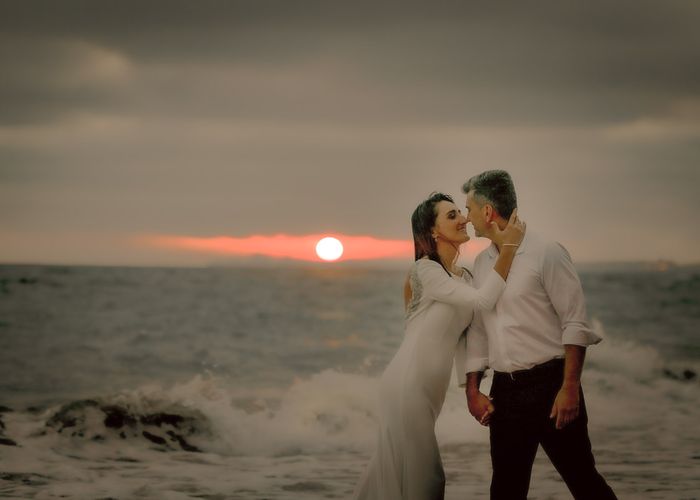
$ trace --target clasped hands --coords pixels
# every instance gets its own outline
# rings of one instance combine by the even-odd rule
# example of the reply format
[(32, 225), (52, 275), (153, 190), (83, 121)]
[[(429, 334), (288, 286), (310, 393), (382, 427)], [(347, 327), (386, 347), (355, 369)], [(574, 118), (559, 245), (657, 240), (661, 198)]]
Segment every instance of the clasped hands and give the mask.
[[(556, 429), (562, 429), (567, 425), (579, 417), (579, 388), (576, 386), (571, 386), (563, 385), (557, 394), (549, 416), (552, 419), (556, 419), (555, 424)], [(466, 390), (466, 394), (469, 412), (482, 426), (489, 426), (491, 415), (496, 411), (491, 398), (479, 391), (472, 391)]]
[(479, 391), (471, 391), (467, 390), (466, 394), (469, 412), (481, 425), (488, 426), (490, 421), (491, 414), (495, 411), (491, 398)]

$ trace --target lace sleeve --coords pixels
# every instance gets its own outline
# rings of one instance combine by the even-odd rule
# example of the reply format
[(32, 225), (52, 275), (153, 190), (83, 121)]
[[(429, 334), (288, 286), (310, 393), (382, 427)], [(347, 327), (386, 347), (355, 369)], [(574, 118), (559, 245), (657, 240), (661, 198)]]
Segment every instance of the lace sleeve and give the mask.
[(421, 298), (423, 295), (423, 287), (421, 282), (418, 278), (417, 271), (417, 267), (414, 265), (411, 270), (409, 278), (412, 294), (410, 301), (406, 310), (406, 317), (409, 317), (412, 313), (416, 311), (420, 303)]

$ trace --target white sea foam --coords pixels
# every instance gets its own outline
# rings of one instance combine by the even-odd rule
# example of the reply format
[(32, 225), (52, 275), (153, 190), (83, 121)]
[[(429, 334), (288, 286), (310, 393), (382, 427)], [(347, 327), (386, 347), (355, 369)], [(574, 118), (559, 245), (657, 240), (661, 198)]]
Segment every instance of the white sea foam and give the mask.
[[(405, 273), (321, 273), (301, 271), (10, 267), (0, 268), (2, 349), (0, 353), (0, 402), (17, 410), (1, 413), (3, 439), (16, 441), (18, 446), (0, 445), (0, 497), (19, 498), (242, 498), (347, 498), (373, 448), (376, 435), (377, 377), (402, 340), (400, 290)], [(610, 480), (620, 498), (699, 498), (700, 438), (696, 432), (699, 410), (697, 331), (697, 270), (680, 270), (676, 273), (582, 275), (592, 313), (604, 321), (612, 337), (589, 349), (583, 378), (592, 443), (601, 472)], [(490, 473), (487, 430), (468, 415), (462, 391), (453, 379), (436, 429), (448, 478), (446, 498), (487, 498)], [(568, 495), (547, 458), (539, 455), (533, 475), (531, 495), (538, 498), (564, 498)], [(47, 408), (42, 412), (18, 410), (31, 405)]]
[[(62, 408), (57, 406), (38, 414), (12, 412), (3, 414), (7, 436), (17, 441), (20, 447), (2, 447), (0, 470), (7, 474), (30, 474), (0, 490), (13, 496), (40, 490), (38, 498), (71, 497), (186, 498), (192, 494), (223, 494), (238, 498), (275, 498), (345, 496), (372, 450), (376, 433), (377, 377), (327, 370), (296, 380), (283, 392), (264, 388), (256, 400), (252, 389), (231, 387), (224, 379), (202, 374), (186, 382), (165, 387), (156, 383), (96, 399), (97, 405), (87, 405), (82, 422), (61, 432), (45, 423)], [(700, 418), (698, 380), (679, 381), (664, 375), (664, 358), (651, 347), (608, 339), (589, 350), (583, 383), (589, 413), (591, 437), (601, 465), (623, 474), (646, 467), (639, 463), (640, 455), (674, 469), (674, 482), (691, 490), (700, 442), (693, 429)], [(483, 482), (488, 479), (488, 431), (467, 414), (463, 391), (452, 381), (436, 430), (447, 467), (470, 467), (470, 476), (451, 475), (452, 491), (469, 491), (464, 480)], [(175, 439), (161, 446), (133, 432), (122, 440), (117, 429), (106, 429), (99, 405), (118, 406), (137, 418), (157, 414), (170, 414), (192, 419), (194, 427), (185, 439), (203, 452), (195, 453), (180, 450)], [(665, 479), (653, 468), (645, 471), (650, 483)], [(165, 436), (167, 425), (150, 427)], [(557, 497), (556, 490), (541, 490)], [(80, 428), (82, 435), (71, 435)]]
[[(173, 414), (196, 422), (187, 440), (207, 451), (225, 455), (289, 456), (343, 451), (364, 453), (373, 446), (375, 436), (378, 377), (324, 370), (307, 378), (298, 378), (276, 399), (264, 398), (250, 399), (250, 390), (227, 386), (224, 380), (210, 375), (199, 375), (184, 383), (165, 387), (153, 384), (99, 399), (101, 405), (114, 405), (125, 409), (137, 418), (154, 414)], [(698, 414), (698, 380), (678, 381), (664, 375), (664, 361), (654, 348), (606, 339), (603, 343), (589, 349), (583, 381), (590, 416), (596, 427), (603, 431), (608, 423), (617, 428), (634, 428), (667, 419), (669, 412), (692, 421)], [(468, 415), (463, 392), (453, 378), (436, 430), (439, 440), (447, 444), (487, 442), (487, 432)], [(104, 415), (94, 408), (87, 408), (83, 440), (105, 434)], [(26, 430), (15, 433), (8, 428), (8, 436), (20, 441), (30, 438)], [(38, 418), (39, 425), (60, 409), (54, 406)], [(64, 439), (78, 439), (65, 431)], [(488, 377), (482, 390), (488, 391)], [(117, 428), (110, 437), (116, 440)], [(262, 390), (268, 395), (274, 392)]]

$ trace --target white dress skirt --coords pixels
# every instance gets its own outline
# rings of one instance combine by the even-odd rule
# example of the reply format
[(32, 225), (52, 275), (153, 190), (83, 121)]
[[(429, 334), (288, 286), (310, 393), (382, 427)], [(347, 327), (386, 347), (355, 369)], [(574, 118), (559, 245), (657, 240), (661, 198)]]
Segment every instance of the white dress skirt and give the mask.
[(436, 420), (441, 410), (449, 383), (453, 360), (461, 383), (464, 379), (464, 364), (466, 344), (466, 330), (477, 308), (493, 309), (505, 286), (505, 281), (493, 270), (480, 289), (474, 289), (467, 271), (462, 277), (450, 274), (437, 262), (424, 258), (417, 260), (411, 270), (410, 281), (413, 295), (407, 310), (405, 336), (401, 346), (381, 377), (379, 391), (379, 429), (376, 449), (355, 490), (353, 498), (364, 500), (431, 500), (444, 498), (445, 478), (434, 429)]

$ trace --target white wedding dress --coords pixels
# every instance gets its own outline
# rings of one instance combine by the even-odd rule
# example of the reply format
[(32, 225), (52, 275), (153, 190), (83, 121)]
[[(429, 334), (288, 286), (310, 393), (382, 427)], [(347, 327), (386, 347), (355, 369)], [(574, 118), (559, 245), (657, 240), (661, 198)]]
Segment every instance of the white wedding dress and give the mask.
[(454, 360), (460, 384), (464, 383), (464, 366), (466, 339), (464, 332), (477, 308), (493, 308), (505, 286), (504, 280), (494, 270), (479, 290), (471, 287), (469, 274), (465, 272), (463, 277), (448, 274), (439, 263), (424, 258), (417, 260), (411, 271), (410, 280), (413, 295), (406, 314), (405, 337), (398, 351), (382, 375), (379, 390), (379, 430), (377, 447), (355, 490), (354, 498), (364, 500), (424, 500), (443, 499), (445, 478), (434, 429), (436, 420), (443, 404)]

